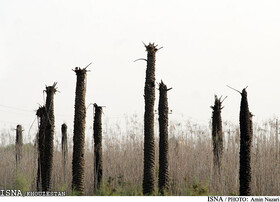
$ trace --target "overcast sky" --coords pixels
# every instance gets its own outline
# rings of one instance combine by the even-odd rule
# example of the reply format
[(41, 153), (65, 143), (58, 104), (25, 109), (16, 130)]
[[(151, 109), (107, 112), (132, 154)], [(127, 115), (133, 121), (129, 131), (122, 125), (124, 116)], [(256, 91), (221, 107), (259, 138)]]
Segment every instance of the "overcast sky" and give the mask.
[[(88, 0), (79, 1), (69, 0), (9, 0), (0, 2), (0, 127), (14, 127), (19, 123), (28, 128), (35, 118), (35, 111), (44, 101), (43, 91), (46, 85), (51, 85), (56, 81), (59, 92), (55, 97), (56, 128), (64, 122), (73, 127), (74, 102), (76, 77), (72, 69), (77, 66), (84, 67), (91, 62), (87, 79), (86, 104), (95, 103), (106, 106), (105, 115), (111, 120), (136, 113), (143, 117), (144, 109), (144, 86), (146, 65), (145, 61), (132, 62), (136, 59), (147, 57), (142, 41), (146, 43), (152, 42), (164, 47), (156, 54), (156, 77), (158, 82), (162, 79), (172, 90), (168, 92), (169, 106), (173, 111), (171, 118), (175, 119), (184, 116), (200, 123), (207, 123), (211, 117), (211, 106), (214, 102), (214, 94), (228, 96), (224, 103), (225, 107), (222, 112), (222, 119), (238, 123), (241, 96), (225, 86), (229, 85), (241, 91), (247, 84), (249, 106), (257, 121), (279, 116), (280, 110), (279, 70), (280, 66), (280, 1), (260, 1), (176, 0), (172, 1), (154, 0), (133, 1), (129, 0), (104, 0), (100, 1)], [(90, 109), (88, 118), (92, 119), (92, 110)], [(158, 105), (158, 98), (155, 104), (155, 110)], [(92, 124), (88, 120), (87, 125)]]

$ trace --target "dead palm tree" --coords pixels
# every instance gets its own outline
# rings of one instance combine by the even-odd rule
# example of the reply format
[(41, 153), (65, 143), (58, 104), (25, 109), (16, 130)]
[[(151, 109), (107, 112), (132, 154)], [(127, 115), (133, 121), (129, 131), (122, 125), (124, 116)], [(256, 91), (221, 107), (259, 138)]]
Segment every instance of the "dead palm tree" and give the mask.
[(39, 123), (38, 142), (38, 161), (37, 180), (37, 191), (41, 191), (43, 182), (43, 180), (45, 185), (46, 183), (45, 174), (44, 175), (41, 173), (45, 173), (44, 161), (44, 155), (45, 143), (44, 144), (45, 136), (46, 115), (46, 110), (45, 106), (40, 106), (36, 113), (36, 114), (39, 119)]
[(64, 124), (62, 124), (61, 129), (62, 135), (62, 139), (61, 143), (62, 141), (61, 147), (62, 151), (63, 167), (63, 179), (65, 183), (66, 179), (66, 168), (68, 160), (68, 151), (67, 134), (67, 126), (64, 122)]
[(46, 178), (45, 184), (43, 181), (42, 187), (43, 191), (49, 191), (51, 187), (52, 168), (53, 166), (53, 155), (54, 135), (55, 118), (54, 115), (54, 95), (56, 91), (57, 91), (56, 86), (57, 83), (55, 83), (51, 86), (47, 86), (45, 91), (47, 95), (46, 100), (46, 115), (45, 113), (46, 121), (44, 137), (44, 142), (45, 146), (44, 151), (44, 166), (45, 172), (43, 173), (45, 176), (45, 180)]
[(72, 190), (78, 194), (76, 195), (84, 195), (84, 183), (85, 163), (84, 155), (85, 133), (85, 127), (86, 109), (85, 105), (86, 81), (86, 72), (87, 72), (86, 68), (81, 69), (77, 67), (72, 71), (75, 71), (77, 78), (76, 86), (75, 105), (74, 125), (73, 148), (72, 171)]
[(158, 185), (159, 191), (162, 195), (166, 193), (164, 192), (169, 190), (169, 181), (168, 160), (168, 109), (168, 102), (167, 91), (171, 89), (167, 89), (167, 87), (162, 81), (159, 85), (159, 94), (160, 92), (159, 99), (159, 104), (158, 108), (159, 118), (159, 172), (158, 177), (159, 177), (158, 181)]
[(144, 98), (145, 96), (145, 104), (144, 127), (144, 165), (143, 186), (143, 195), (149, 195), (153, 194), (154, 190), (155, 178), (155, 151), (154, 128), (154, 113), (155, 91), (155, 55), (158, 50), (157, 46), (150, 43), (149, 45), (145, 45), (147, 53), (147, 66), (146, 73), (145, 90), (144, 88), (145, 93)]
[(223, 136), (222, 125), (221, 110), (223, 109), (222, 104), (223, 100), (220, 99), (223, 97), (218, 98), (215, 94), (215, 99), (214, 106), (210, 106), (213, 110), (212, 115), (212, 135), (213, 151), (213, 155), (214, 175), (214, 181), (216, 189), (217, 192), (218, 190), (218, 185), (221, 181), (221, 163), (223, 152)]
[(102, 179), (103, 171), (102, 151), (102, 107), (97, 105), (98, 104), (94, 104), (95, 111), (94, 116), (94, 189), (95, 193), (98, 189), (99, 190)]
[(22, 131), (22, 127), (21, 125), (17, 125), (16, 132), (16, 166), (17, 168), (20, 164), (20, 163), (22, 156), (22, 152), (23, 140), (22, 133), (23, 129)]
[(240, 186), (239, 190), (241, 196), (250, 196), (251, 194), (251, 153), (252, 137), (253, 133), (252, 124), (252, 115), (249, 110), (247, 96), (246, 88), (244, 89), (243, 89), (241, 94), (242, 98), (241, 97), (240, 116), (240, 165), (239, 176)]

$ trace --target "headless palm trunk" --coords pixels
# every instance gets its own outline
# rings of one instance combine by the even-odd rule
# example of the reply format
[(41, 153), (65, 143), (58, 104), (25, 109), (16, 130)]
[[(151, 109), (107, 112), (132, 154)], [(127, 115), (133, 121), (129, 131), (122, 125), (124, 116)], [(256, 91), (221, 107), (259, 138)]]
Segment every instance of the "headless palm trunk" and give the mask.
[(103, 170), (102, 153), (102, 107), (101, 107), (96, 104), (94, 104), (95, 111), (94, 120), (94, 191), (97, 191), (100, 187), (100, 186), (102, 179)]
[(22, 131), (22, 127), (21, 125), (17, 125), (16, 132), (16, 166), (17, 168), (20, 164), (20, 163), (22, 156), (22, 148), (23, 142)]
[(155, 174), (155, 151), (154, 128), (154, 113), (155, 91), (155, 55), (158, 50), (155, 45), (150, 43), (146, 48), (147, 54), (147, 67), (146, 71), (145, 92), (145, 104), (144, 127), (144, 165), (143, 188), (143, 195), (149, 195), (154, 192)]
[[(36, 135), (36, 140), (34, 146), (35, 150), (34, 151), (34, 156), (38, 157), (37, 158), (37, 170), (36, 185), (36, 191), (40, 191), (41, 187), (40, 189), (41, 183), (40, 185), (41, 181), (40, 165), (39, 157), (40, 153), (39, 155), (39, 131)], [(34, 165), (36, 162), (35, 163), (36, 159), (34, 159), (34, 160)], [(38, 123), (39, 125), (39, 122)]]
[(166, 86), (162, 81), (159, 86), (160, 95), (159, 98), (159, 104), (158, 108), (159, 116), (159, 179), (158, 184), (160, 194), (164, 194), (164, 192), (169, 190), (169, 182), (168, 161), (168, 103), (167, 92), (168, 90)]
[(44, 161), (44, 145), (45, 147), (44, 138), (45, 134), (46, 114), (46, 110), (44, 106), (43, 107), (39, 107), (39, 108), (36, 113), (36, 114), (39, 119), (39, 124), (38, 143), (38, 153), (39, 153), (38, 157), (38, 161), (37, 180), (37, 191), (41, 191), (42, 189), (43, 180), (45, 185), (46, 181), (45, 176), (41, 174), (45, 172), (45, 168), (43, 163)]
[(251, 164), (250, 166), (251, 160), (251, 147), (253, 130), (252, 129), (252, 115), (249, 110), (247, 98), (247, 94), (246, 89), (243, 89), (241, 94), (242, 96), (241, 100), (240, 117), (240, 169), (239, 173), (240, 189), (240, 195), (243, 196), (247, 196), (251, 195)]
[(68, 152), (67, 135), (67, 126), (64, 122), (64, 125), (63, 123), (61, 127), (62, 137), (62, 151), (63, 167), (63, 179), (65, 183), (66, 181), (66, 167), (68, 160)]
[(278, 133), (279, 128), (278, 123), (278, 119), (276, 119), (276, 121), (275, 125), (276, 129), (275, 134), (276, 132), (275, 137), (275, 141), (276, 149), (276, 153), (275, 157), (278, 163), (278, 158), (279, 146), (279, 142), (278, 138), (279, 132)]
[(86, 69), (77, 68), (74, 70), (77, 76), (76, 90), (75, 103), (74, 128), (74, 132), (73, 141), (74, 142), (73, 149), (72, 172), (72, 190), (77, 192), (78, 195), (84, 195), (84, 175), (85, 171), (84, 170), (85, 162), (84, 155), (85, 133), (85, 120), (86, 116), (85, 99), (85, 91)]
[(221, 161), (223, 153), (223, 134), (222, 127), (221, 110), (223, 109), (222, 104), (221, 98), (219, 99), (215, 94), (215, 99), (214, 106), (211, 106), (212, 110), (213, 108), (212, 117), (212, 136), (213, 150), (213, 154), (214, 174), (214, 180), (216, 191), (218, 191), (218, 185), (221, 181)]
[(51, 187), (52, 168), (53, 164), (53, 148), (54, 142), (53, 144), (54, 138), (54, 127), (55, 123), (54, 116), (54, 95), (56, 91), (56, 83), (55, 83), (51, 86), (46, 87), (46, 95), (47, 93), (46, 102), (46, 119), (45, 138), (44, 142), (45, 146), (44, 151), (44, 163), (43, 161), (45, 172), (41, 174), (45, 175), (45, 181), (42, 181), (42, 190), (45, 191), (50, 191)]

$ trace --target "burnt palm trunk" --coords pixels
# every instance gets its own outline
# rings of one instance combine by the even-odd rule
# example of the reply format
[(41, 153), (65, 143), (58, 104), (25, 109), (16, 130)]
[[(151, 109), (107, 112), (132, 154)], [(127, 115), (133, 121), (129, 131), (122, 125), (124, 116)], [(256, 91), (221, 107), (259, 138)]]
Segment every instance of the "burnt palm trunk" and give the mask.
[(152, 194), (154, 192), (155, 174), (155, 151), (154, 128), (154, 113), (155, 91), (155, 55), (158, 50), (155, 45), (150, 43), (146, 48), (147, 54), (147, 67), (146, 71), (145, 92), (145, 104), (144, 127), (144, 165), (143, 188), (143, 194), (146, 195)]
[(164, 192), (169, 190), (169, 181), (168, 160), (168, 101), (167, 92), (168, 90), (166, 85), (162, 82), (161, 82), (159, 86), (159, 90), (160, 94), (159, 99), (159, 104), (158, 108), (159, 116), (159, 174), (159, 178), (158, 182), (159, 192), (164, 195)]
[(68, 152), (67, 135), (67, 126), (64, 122), (64, 125), (63, 123), (61, 127), (62, 137), (62, 151), (63, 167), (63, 179), (65, 183), (66, 180), (66, 167), (68, 160)]
[(17, 125), (16, 132), (16, 166), (17, 168), (20, 164), (22, 156), (22, 150), (23, 142), (22, 131), (22, 127), (21, 125)]
[(51, 187), (52, 168), (53, 164), (53, 155), (54, 135), (54, 128), (55, 124), (54, 109), (54, 95), (56, 91), (56, 83), (55, 83), (51, 86), (47, 86), (46, 89), (46, 95), (47, 93), (46, 102), (46, 113), (45, 115), (46, 119), (45, 136), (44, 145), (45, 143), (44, 154), (44, 166), (45, 172), (42, 174), (45, 175), (45, 182), (43, 182), (42, 186), (42, 190), (45, 191), (50, 191)]
[(102, 107), (101, 107), (96, 104), (94, 104), (95, 111), (94, 120), (94, 191), (96, 192), (100, 187), (100, 186), (102, 179), (103, 170), (102, 151)]
[(44, 156), (45, 144), (44, 139), (45, 141), (45, 135), (46, 113), (46, 109), (44, 105), (43, 107), (39, 107), (39, 108), (36, 113), (36, 114), (39, 119), (39, 124), (38, 143), (38, 153), (39, 153), (38, 157), (38, 161), (37, 180), (37, 191), (41, 191), (43, 182), (46, 184), (45, 174), (44, 176), (42, 173), (45, 173), (44, 160)]
[(85, 133), (85, 120), (86, 116), (85, 97), (85, 88), (86, 82), (85, 84), (86, 76), (86, 69), (77, 68), (74, 70), (77, 76), (76, 90), (75, 103), (74, 128), (74, 132), (73, 141), (74, 143), (73, 148), (72, 171), (72, 190), (77, 192), (78, 195), (84, 195), (84, 175), (85, 171), (84, 170), (85, 162), (84, 155)]
[(247, 98), (247, 94), (246, 89), (243, 89), (241, 94), (242, 98), (241, 98), (240, 119), (240, 169), (239, 173), (240, 189), (239, 191), (241, 196), (247, 196), (251, 195), (251, 164), (250, 166), (251, 160), (251, 147), (253, 130), (252, 129), (252, 115), (249, 110)]
[(276, 126), (275, 131), (276, 135), (275, 133), (275, 139), (276, 153), (275, 157), (277, 162), (278, 162), (278, 158), (279, 146), (279, 142), (278, 138), (279, 132), (278, 119), (276, 119), (275, 128)]
[(212, 135), (213, 151), (213, 155), (214, 175), (214, 181), (216, 189), (217, 190), (218, 190), (217, 186), (221, 180), (221, 161), (223, 153), (223, 134), (222, 127), (221, 110), (223, 109), (222, 104), (221, 98), (219, 99), (215, 94), (215, 99), (214, 106), (211, 106), (212, 110), (213, 108), (212, 117)]
[[(34, 147), (35, 147), (34, 154), (35, 157), (36, 155), (37, 159), (37, 170), (36, 185), (36, 191), (40, 191), (41, 190), (40, 185), (41, 187), (41, 177), (40, 166), (39, 155), (40, 157), (39, 148), (39, 131), (36, 135), (36, 139)], [(34, 163), (36, 160), (35, 158)], [(38, 123), (39, 125), (39, 122)]]

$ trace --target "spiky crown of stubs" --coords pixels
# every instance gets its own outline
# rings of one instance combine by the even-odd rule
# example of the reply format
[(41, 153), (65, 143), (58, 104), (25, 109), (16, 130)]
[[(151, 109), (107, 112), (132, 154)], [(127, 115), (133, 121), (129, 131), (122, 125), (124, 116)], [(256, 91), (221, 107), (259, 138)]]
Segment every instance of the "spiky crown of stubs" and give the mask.
[(217, 96), (218, 95), (215, 95), (215, 99), (214, 106), (212, 106), (210, 107), (214, 110), (218, 110), (219, 111), (223, 109), (222, 104), (223, 101), (220, 99), (222, 99), (222, 95), (219, 99)]
[(57, 89), (56, 87), (57, 83), (58, 82), (53, 82), (55, 83), (51, 86), (46, 86), (46, 88), (45, 92), (49, 93), (54, 92), (52, 93), (56, 93)]
[(159, 50), (157, 47), (159, 45), (155, 45), (154, 43), (150, 43), (147, 45), (144, 44), (146, 48), (146, 51), (149, 52), (155, 52)]
[(73, 70), (76, 74), (77, 75), (87, 74), (86, 73), (88, 70), (85, 68), (75, 67), (75, 69)]
[(159, 89), (162, 90), (166, 90), (167, 92), (167, 87), (163, 82), (162, 80), (159, 84)]
[(162, 79), (160, 83), (158, 83), (159, 87), (158, 91), (159, 90), (163, 90), (168, 91), (172, 89), (173, 88), (167, 88), (167, 86), (163, 83)]
[(102, 111), (102, 106), (98, 106), (95, 102), (93, 105), (94, 105), (96, 111), (99, 110), (97, 111)]

